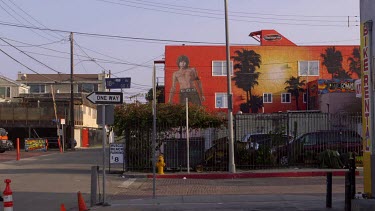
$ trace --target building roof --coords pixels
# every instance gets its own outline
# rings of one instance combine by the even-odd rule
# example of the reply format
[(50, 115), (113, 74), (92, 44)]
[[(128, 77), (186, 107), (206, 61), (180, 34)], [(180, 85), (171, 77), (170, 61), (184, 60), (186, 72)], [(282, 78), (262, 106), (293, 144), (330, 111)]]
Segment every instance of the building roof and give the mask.
[[(19, 73), (19, 76), (17, 80), (19, 82), (28, 82), (26, 83), (35, 82), (70, 82), (70, 74), (25, 74)], [(73, 74), (73, 81), (77, 82), (78, 81), (99, 81), (99, 75), (101, 74)]]

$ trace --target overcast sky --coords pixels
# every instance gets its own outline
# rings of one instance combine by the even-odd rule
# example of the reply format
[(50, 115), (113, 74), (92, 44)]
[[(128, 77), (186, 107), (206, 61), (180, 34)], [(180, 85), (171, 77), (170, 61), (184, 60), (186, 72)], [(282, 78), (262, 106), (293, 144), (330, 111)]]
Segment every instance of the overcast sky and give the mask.
[[(146, 93), (151, 87), (152, 64), (154, 60), (159, 60), (163, 58), (165, 45), (178, 45), (199, 42), (205, 45), (212, 43), (225, 43), (224, 10), (224, 0), (59, 0), (0, 0), (0, 49), (5, 52), (0, 52), (0, 74), (9, 78), (15, 80), (19, 71), (23, 73), (70, 73), (70, 53), (69, 32), (74, 32), (75, 73), (98, 73), (109, 70), (113, 73), (112, 77), (132, 77), (132, 89), (126, 90), (125, 96), (129, 97), (141, 93)], [(254, 45), (258, 44), (255, 40), (248, 36), (250, 32), (266, 29), (274, 29), (298, 45), (341, 45), (352, 44), (359, 45), (360, 41), (359, 21), (359, 0), (248, 0), (228, 0), (230, 43), (235, 44)], [(163, 83), (163, 72), (160, 66), (157, 72), (158, 82)]]

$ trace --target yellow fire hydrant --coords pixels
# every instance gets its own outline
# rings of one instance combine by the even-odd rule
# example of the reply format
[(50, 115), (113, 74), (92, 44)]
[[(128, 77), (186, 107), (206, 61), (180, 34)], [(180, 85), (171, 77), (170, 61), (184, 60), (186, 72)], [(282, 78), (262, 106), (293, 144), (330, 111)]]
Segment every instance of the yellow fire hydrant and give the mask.
[(163, 155), (161, 155), (163, 154), (159, 155), (157, 165), (156, 163), (156, 167), (158, 168), (158, 174), (164, 174), (164, 168), (166, 164), (165, 164)]

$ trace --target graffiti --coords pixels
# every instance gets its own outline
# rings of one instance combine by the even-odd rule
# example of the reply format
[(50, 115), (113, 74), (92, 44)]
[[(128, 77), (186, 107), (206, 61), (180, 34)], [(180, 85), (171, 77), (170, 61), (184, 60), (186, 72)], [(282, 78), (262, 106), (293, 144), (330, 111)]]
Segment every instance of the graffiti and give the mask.
[(354, 81), (353, 79), (348, 79), (340, 80), (336, 79), (332, 80), (327, 80), (322, 79), (318, 80), (318, 94), (323, 94), (337, 92), (355, 92), (355, 88)]
[(46, 139), (25, 139), (25, 151), (34, 150), (40, 150), (45, 151), (47, 150), (46, 143)]

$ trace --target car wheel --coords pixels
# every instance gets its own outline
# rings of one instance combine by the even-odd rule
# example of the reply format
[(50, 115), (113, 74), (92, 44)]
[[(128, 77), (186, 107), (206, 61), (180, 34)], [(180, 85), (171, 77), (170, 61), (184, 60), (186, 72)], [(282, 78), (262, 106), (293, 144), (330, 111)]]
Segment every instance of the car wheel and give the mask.
[(281, 162), (279, 163), (283, 166), (289, 165), (288, 164), (288, 157), (286, 156), (282, 156), (279, 161)]

